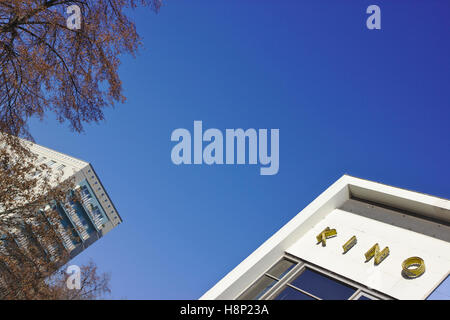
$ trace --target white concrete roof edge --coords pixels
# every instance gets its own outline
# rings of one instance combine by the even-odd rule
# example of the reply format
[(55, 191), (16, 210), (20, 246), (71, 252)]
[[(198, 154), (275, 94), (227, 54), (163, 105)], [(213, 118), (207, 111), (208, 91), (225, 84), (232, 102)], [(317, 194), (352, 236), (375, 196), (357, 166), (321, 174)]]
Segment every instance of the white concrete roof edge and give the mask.
[[(281, 244), (288, 238), (310, 217), (342, 190), (347, 189), (347, 184), (346, 179), (349, 177), (344, 175), (334, 183), (298, 214), (296, 215), (286, 224), (236, 267), (223, 278), (212, 288), (208, 291), (200, 298), (201, 300), (222, 299), (231, 299), (230, 287), (235, 283), (235, 281), (243, 276), (253, 268), (257, 267), (257, 263), (273, 251), (283, 251), (291, 244), (289, 243), (281, 248)], [(263, 264), (261, 272), (261, 274), (267, 269), (266, 264)], [(348, 191), (346, 190), (347, 196), (348, 199)]]
[(58, 159), (58, 160), (62, 162), (69, 163), (78, 169), (82, 169), (88, 165), (90, 164), (90, 163), (86, 161), (66, 154), (43, 146), (33, 142), (23, 139), (22, 139), (28, 146), (32, 152), (35, 152), (47, 154)]
[(448, 210), (450, 209), (450, 201), (448, 200), (417, 192), (394, 187), (380, 183), (362, 179), (347, 175), (344, 175), (334, 183), (265, 242), (200, 298), (201, 300), (220, 299), (233, 299), (252, 283), (283, 255), (285, 250), (301, 236), (303, 232), (313, 224), (317, 222), (330, 211), (340, 206), (350, 197), (349, 186), (355, 186), (389, 195), (411, 201), (418, 202), (423, 204)]
[(367, 180), (347, 175), (345, 175), (340, 179), (346, 178), (349, 185), (353, 185), (358, 186), (375, 191), (388, 194), (411, 201), (418, 202), (432, 206), (439, 207), (443, 209), (450, 210), (450, 200), (415, 191), (405, 189), (388, 185), (381, 183)]

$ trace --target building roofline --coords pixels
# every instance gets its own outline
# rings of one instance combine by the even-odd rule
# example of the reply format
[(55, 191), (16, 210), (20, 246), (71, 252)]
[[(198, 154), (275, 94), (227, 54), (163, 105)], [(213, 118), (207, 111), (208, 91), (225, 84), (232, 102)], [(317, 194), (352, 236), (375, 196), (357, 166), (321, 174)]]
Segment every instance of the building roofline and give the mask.
[[(54, 153), (59, 155), (63, 157), (64, 158), (68, 158), (75, 161), (81, 163), (78, 165), (83, 165), (83, 167), (90, 164), (90, 163), (84, 160), (78, 158), (50, 148), (46, 147), (34, 142), (24, 139), (21, 138), (25, 143), (30, 145), (30, 148), (32, 152), (34, 147), (36, 149), (43, 149), (43, 151), (47, 151), (49, 153)], [(80, 169), (82, 168), (81, 166)]]
[(107, 190), (104, 186), (94, 168), (90, 163), (89, 166), (97, 178), (98, 182), (99, 180), (100, 185), (108, 198), (109, 198), (109, 200), (116, 213), (120, 220), (120, 223), (123, 223), (123, 220), (119, 212), (114, 204), (113, 200), (112, 199), (109, 195)]
[(120, 223), (123, 223), (123, 220), (116, 207), (112, 199), (109, 195), (107, 190), (104, 186), (99, 176), (96, 172), (92, 164), (91, 163), (81, 159), (72, 156), (49, 148), (28, 140), (20, 138), (26, 143), (31, 145), (30, 149), (33, 149), (33, 147), (41, 148), (50, 153), (55, 153), (60, 155), (64, 157), (67, 157), (76, 161), (80, 162), (83, 166), (78, 168), (81, 170), (87, 166), (89, 166), (95, 175), (106, 195), (108, 197), (111, 204), (120, 220)]
[(243, 261), (199, 298), (203, 300), (216, 299), (234, 299), (260, 275), (264, 273), (291, 246), (307, 232), (334, 210), (339, 208), (355, 194), (360, 198), (390, 205), (413, 213), (419, 211), (420, 215), (436, 218), (445, 221), (450, 221), (450, 201), (433, 196), (391, 186), (355, 177), (345, 174), (330, 186), (260, 246)]
[(416, 193), (435, 198), (441, 199), (446, 201), (450, 201), (450, 199), (445, 198), (443, 197), (432, 195), (431, 194), (415, 190), (405, 188), (387, 184), (382, 182), (376, 181), (358, 177), (345, 173), (342, 177), (346, 176), (351, 178), (365, 181), (370, 182), (376, 183), (384, 186), (394, 188)]

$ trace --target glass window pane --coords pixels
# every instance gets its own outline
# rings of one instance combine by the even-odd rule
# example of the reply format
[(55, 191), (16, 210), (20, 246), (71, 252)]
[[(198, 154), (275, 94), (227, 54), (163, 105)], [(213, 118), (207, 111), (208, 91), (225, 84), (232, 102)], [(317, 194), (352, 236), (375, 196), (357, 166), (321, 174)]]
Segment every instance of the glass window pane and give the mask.
[(271, 268), (267, 273), (279, 279), (280, 279), (292, 269), (295, 265), (295, 263), (291, 261), (286, 259), (282, 259)]
[(356, 300), (372, 300), (372, 299), (366, 296), (362, 295)]
[(257, 300), (272, 287), (277, 281), (272, 279), (271, 278), (266, 276), (263, 276), (255, 282), (251, 287), (238, 298), (240, 300)]
[(318, 297), (322, 299), (329, 300), (340, 300), (347, 299), (354, 293), (356, 289), (329, 277), (314, 271), (310, 269), (306, 268), (296, 279), (291, 282), (291, 284)]
[(47, 164), (47, 166), (52, 167), (56, 162), (57, 161), (50, 160)]
[(287, 286), (275, 299), (276, 300), (315, 300), (315, 299), (309, 296), (304, 294), (299, 291)]
[(430, 296), (428, 296), (427, 300), (450, 300), (450, 276), (448, 276), (432, 293)]

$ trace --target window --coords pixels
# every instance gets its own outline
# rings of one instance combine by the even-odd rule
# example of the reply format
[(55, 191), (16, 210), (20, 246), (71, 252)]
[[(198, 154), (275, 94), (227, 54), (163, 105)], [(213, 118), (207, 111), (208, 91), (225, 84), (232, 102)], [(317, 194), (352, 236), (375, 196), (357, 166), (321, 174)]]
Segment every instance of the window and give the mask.
[(43, 162), (48, 158), (45, 157), (43, 157), (39, 159), (37, 163), (39, 164)]
[(256, 300), (263, 296), (266, 292), (270, 289), (285, 275), (296, 265), (296, 263), (287, 259), (283, 259), (278, 262), (271, 268), (241, 295), (238, 299), (241, 300)]
[(352, 300), (379, 300), (381, 299), (377, 297), (364, 291), (361, 291), (357, 294), (356, 294)]
[(286, 286), (283, 290), (275, 299), (276, 300), (315, 300), (315, 298), (309, 295), (308, 295), (288, 286)]
[(259, 299), (263, 300), (267, 299), (284, 300), (366, 300), (391, 299), (383, 295), (352, 281), (318, 267), (290, 256), (283, 258), (270, 268), (254, 283), (237, 298), (240, 300), (255, 300)]
[(36, 170), (32, 175), (32, 177), (35, 177), (39, 175), (40, 173), (41, 175), (41, 171), (40, 170)]
[(92, 196), (89, 190), (86, 185), (82, 185), (84, 186), (81, 186), (82, 194), (86, 196), (86, 197), (90, 199), (91, 197), (92, 199)]
[(345, 300), (350, 298), (355, 292), (356, 288), (350, 286), (338, 281), (337, 280), (305, 267), (298, 276), (287, 284), (292, 289), (302, 292), (310, 297), (331, 300)]
[(96, 206), (92, 206), (92, 214), (95, 216), (101, 216), (101, 214), (100, 209)]
[(51, 160), (47, 163), (48, 168), (49, 167), (52, 167), (56, 162), (57, 161)]
[(290, 271), (296, 264), (296, 263), (286, 259), (282, 259), (270, 269), (267, 273), (272, 276), (278, 279), (280, 279)]
[(258, 299), (271, 288), (272, 288), (275, 283), (276, 285), (277, 280), (275, 280), (265, 275), (264, 275), (254, 283), (246, 292), (246, 293), (239, 298), (241, 300), (256, 300)]

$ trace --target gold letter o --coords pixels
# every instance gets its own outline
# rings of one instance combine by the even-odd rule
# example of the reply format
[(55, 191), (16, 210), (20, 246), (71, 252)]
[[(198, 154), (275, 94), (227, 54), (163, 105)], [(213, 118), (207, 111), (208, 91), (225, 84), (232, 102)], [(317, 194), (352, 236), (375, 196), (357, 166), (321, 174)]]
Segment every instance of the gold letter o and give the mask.
[(419, 257), (411, 257), (402, 262), (402, 267), (404, 276), (411, 279), (416, 278), (422, 275), (425, 271), (425, 264), (423, 259)]

